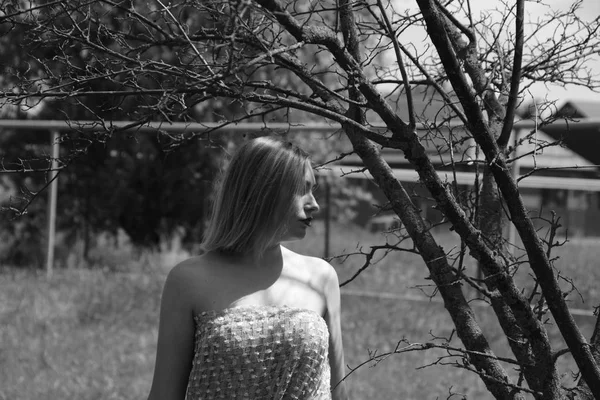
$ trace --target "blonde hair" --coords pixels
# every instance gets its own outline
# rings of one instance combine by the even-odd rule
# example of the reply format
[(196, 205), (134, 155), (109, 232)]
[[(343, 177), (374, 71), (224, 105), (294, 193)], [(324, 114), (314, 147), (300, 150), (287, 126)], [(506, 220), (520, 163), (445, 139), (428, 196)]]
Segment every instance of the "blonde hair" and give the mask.
[(309, 155), (292, 143), (268, 137), (259, 137), (243, 144), (231, 159), (228, 167), (222, 176), (214, 198), (211, 218), (201, 246), (204, 251), (219, 251), (228, 253), (260, 255), (280, 237), (286, 232), (287, 228), (283, 222), (288, 220), (296, 211), (294, 207), (294, 197), (304, 191), (305, 168), (310, 167)]

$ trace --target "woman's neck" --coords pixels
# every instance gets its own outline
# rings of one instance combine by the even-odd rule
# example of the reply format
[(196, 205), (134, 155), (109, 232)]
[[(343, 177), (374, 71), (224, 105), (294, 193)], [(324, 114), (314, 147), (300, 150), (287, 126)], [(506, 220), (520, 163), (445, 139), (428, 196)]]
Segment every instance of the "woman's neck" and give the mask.
[(252, 261), (252, 265), (257, 268), (268, 268), (281, 269), (283, 262), (283, 258), (281, 246), (277, 244), (278, 245), (267, 248), (262, 254), (253, 254), (250, 258)]

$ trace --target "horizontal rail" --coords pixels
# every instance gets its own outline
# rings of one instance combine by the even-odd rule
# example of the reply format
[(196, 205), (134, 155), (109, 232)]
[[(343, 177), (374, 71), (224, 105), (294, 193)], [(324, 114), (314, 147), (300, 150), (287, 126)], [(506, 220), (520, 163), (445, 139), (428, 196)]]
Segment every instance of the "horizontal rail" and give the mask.
[[(432, 303), (443, 305), (443, 300), (439, 297), (431, 297), (415, 295), (401, 295), (396, 293), (376, 291), (378, 292), (360, 290), (346, 289), (342, 288), (340, 291), (342, 296), (364, 297), (369, 298), (383, 299), (407, 301), (413, 302)], [(569, 310), (572, 315), (586, 317), (595, 317), (593, 310), (579, 309), (571, 309)], [(489, 305), (482, 301), (477, 302), (471, 302), (470, 305), (476, 307), (489, 307)]]
[[(226, 131), (254, 131), (271, 130), (294, 131), (308, 131), (333, 132), (340, 130), (341, 126), (337, 123), (314, 122), (296, 123), (264, 123), (246, 122), (234, 123), (212, 122), (147, 122), (140, 125), (135, 121), (112, 121), (74, 120), (70, 121), (62, 120), (29, 120), (1, 119), (0, 128), (8, 128), (20, 130), (25, 129), (36, 129), (66, 131), (70, 130), (103, 131), (110, 129), (141, 132), (152, 132), (161, 131), (173, 133), (203, 132), (216, 129)], [(600, 131), (600, 118), (583, 118), (574, 121), (558, 120), (552, 123), (551, 127), (563, 127), (576, 126), (580, 128), (590, 128), (597, 127)], [(521, 120), (514, 123), (514, 129), (535, 129), (540, 124), (532, 120)], [(462, 123), (453, 122), (438, 126), (441, 128), (453, 128), (463, 126)], [(433, 129), (437, 125), (420, 123), (416, 128), (420, 130)], [(385, 130), (386, 126), (372, 126), (372, 130)]]
[[(579, 190), (593, 192), (600, 192), (600, 179), (588, 178), (545, 176), (533, 174), (524, 178), (518, 182), (518, 188)], [(363, 171), (362, 166), (342, 165), (330, 164), (326, 170), (322, 169), (317, 171), (319, 176), (344, 176), (351, 179), (374, 179), (368, 171)], [(459, 171), (455, 172), (449, 171), (437, 171), (441, 179), (450, 183), (454, 182), (456, 176), (456, 183), (460, 185), (473, 185), (477, 176), (474, 172), (469, 172)], [(395, 177), (402, 182), (419, 184), (420, 180), (418, 173), (412, 169), (394, 168), (392, 170)], [(482, 177), (480, 173), (479, 177), (480, 181)]]

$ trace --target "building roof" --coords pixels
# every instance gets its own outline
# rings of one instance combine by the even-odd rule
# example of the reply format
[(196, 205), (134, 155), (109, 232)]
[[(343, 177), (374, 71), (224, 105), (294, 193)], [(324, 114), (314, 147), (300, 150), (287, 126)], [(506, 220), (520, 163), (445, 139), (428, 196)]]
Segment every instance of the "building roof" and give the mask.
[[(550, 176), (569, 176), (594, 177), (598, 176), (596, 165), (600, 165), (600, 152), (596, 137), (600, 130), (600, 126), (583, 135), (573, 123), (571, 135), (560, 145), (548, 146), (534, 153), (533, 150), (543, 144), (555, 143), (561, 136), (554, 127), (548, 126), (534, 133), (519, 146), (518, 154), (523, 155), (518, 162), (522, 174), (537, 168), (541, 170), (538, 174)], [(461, 128), (432, 130), (421, 130), (417, 132), (430, 158), (439, 167), (448, 166), (454, 161), (462, 164), (458, 169), (466, 172), (470, 170), (465, 161), (477, 158), (473, 139)], [(451, 110), (440, 95), (431, 89), (425, 89), (412, 94), (417, 121), (440, 124), (447, 119), (454, 120)], [(559, 111), (565, 114), (575, 112), (578, 118), (588, 118), (600, 115), (600, 102), (567, 102)], [(387, 97), (388, 102), (397, 109), (397, 113), (404, 121), (408, 121), (408, 110), (406, 96), (401, 92)], [(383, 148), (382, 153), (385, 160), (394, 168), (410, 168), (402, 152)], [(361, 166), (361, 161), (355, 154), (345, 158), (340, 164)], [(367, 118), (372, 125), (383, 124), (376, 115), (368, 114)], [(451, 154), (449, 146), (450, 139), (455, 143)], [(589, 114), (594, 110), (598, 110), (597, 114)], [(454, 94), (448, 94), (454, 99)], [(479, 159), (484, 158), (479, 153)]]
[(574, 100), (568, 100), (555, 114), (556, 117), (577, 118), (585, 118), (600, 117), (600, 102), (596, 101)]
[(568, 101), (553, 115), (557, 118), (562, 119), (574, 119), (567, 127), (554, 125), (545, 126), (542, 130), (555, 140), (563, 140), (563, 142), (568, 148), (588, 160), (595, 165), (600, 165), (600, 126), (578, 125), (576, 119), (579, 118), (595, 118), (600, 117), (600, 102), (588, 101)]
[[(541, 130), (531, 135), (519, 145), (518, 152), (519, 157), (518, 164), (523, 173), (536, 168), (540, 169), (551, 168), (555, 169), (579, 167), (586, 169), (578, 171), (576, 175), (588, 175), (595, 164), (565, 146), (555, 145), (544, 146), (556, 141)], [(453, 162), (462, 163), (464, 171), (471, 169), (464, 166), (465, 161), (478, 159), (483, 161), (483, 153), (476, 154), (473, 138), (454, 146), (452, 155), (448, 146), (442, 137), (450, 134), (448, 130), (444, 130), (437, 135), (419, 131), (418, 133), (429, 157), (434, 163), (440, 166), (444, 165), (448, 166)], [(394, 168), (410, 168), (404, 154), (399, 150), (384, 148), (381, 153), (385, 160)], [(361, 161), (355, 153), (343, 159), (342, 164), (351, 165), (360, 165)], [(455, 129), (452, 134), (455, 141), (461, 137), (462, 132)], [(510, 142), (514, 143), (514, 135)], [(558, 174), (555, 170), (552, 174)], [(538, 149), (535, 153), (533, 149)]]

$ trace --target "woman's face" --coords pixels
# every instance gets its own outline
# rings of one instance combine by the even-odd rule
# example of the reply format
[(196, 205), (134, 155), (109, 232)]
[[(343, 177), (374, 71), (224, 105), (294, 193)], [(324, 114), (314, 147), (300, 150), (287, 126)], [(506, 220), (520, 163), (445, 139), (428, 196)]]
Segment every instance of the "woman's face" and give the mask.
[(282, 241), (298, 240), (304, 238), (308, 229), (310, 228), (314, 214), (316, 214), (319, 210), (319, 206), (314, 196), (313, 191), (316, 186), (316, 182), (313, 170), (311, 166), (307, 165), (305, 169), (304, 182), (304, 189), (302, 193), (296, 196), (294, 205), (295, 213), (287, 222), (287, 230), (285, 236)]

